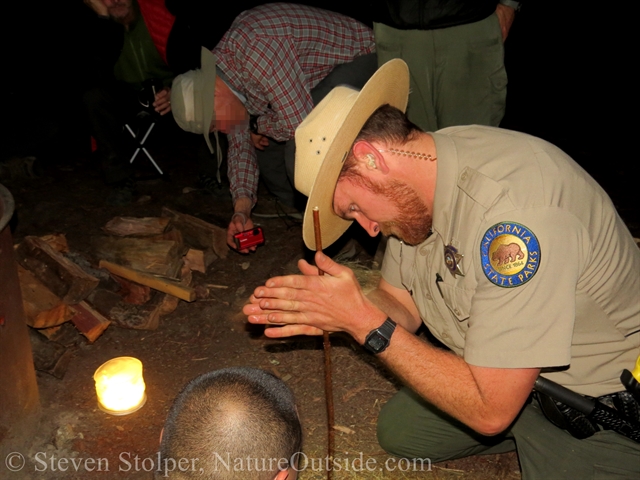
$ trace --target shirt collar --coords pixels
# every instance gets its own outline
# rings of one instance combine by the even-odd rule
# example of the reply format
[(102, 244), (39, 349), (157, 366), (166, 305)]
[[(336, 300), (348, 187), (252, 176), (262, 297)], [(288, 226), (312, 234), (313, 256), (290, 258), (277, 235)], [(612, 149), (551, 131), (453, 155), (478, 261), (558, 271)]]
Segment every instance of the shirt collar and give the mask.
[(247, 99), (244, 95), (239, 92), (232, 86), (224, 73), (220, 68), (219, 66), (216, 66), (216, 73), (219, 78), (224, 82), (242, 103), (246, 106)]

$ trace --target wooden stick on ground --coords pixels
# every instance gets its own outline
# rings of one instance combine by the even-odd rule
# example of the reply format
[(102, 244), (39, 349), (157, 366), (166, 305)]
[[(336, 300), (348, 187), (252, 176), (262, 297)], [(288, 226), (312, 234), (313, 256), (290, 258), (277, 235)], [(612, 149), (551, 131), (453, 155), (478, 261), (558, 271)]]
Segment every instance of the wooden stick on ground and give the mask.
[[(332, 462), (333, 458), (335, 432), (334, 431), (334, 408), (332, 386), (331, 346), (329, 336), (329, 332), (323, 331), (323, 346), (325, 374), (325, 390), (327, 417), (328, 437), (327, 453), (329, 461)], [(313, 210), (314, 230), (315, 236), (316, 252), (322, 252), (322, 242), (318, 207), (316, 206)], [(329, 466), (327, 470), (327, 479), (332, 479), (332, 470)], [(318, 268), (318, 272), (320, 276), (324, 275), (324, 271)]]
[(131, 269), (131, 268), (115, 264), (105, 260), (100, 260), (99, 267), (104, 268), (113, 274), (152, 288), (179, 298), (188, 302), (193, 302), (196, 298), (195, 290), (178, 282), (166, 278), (158, 277)]

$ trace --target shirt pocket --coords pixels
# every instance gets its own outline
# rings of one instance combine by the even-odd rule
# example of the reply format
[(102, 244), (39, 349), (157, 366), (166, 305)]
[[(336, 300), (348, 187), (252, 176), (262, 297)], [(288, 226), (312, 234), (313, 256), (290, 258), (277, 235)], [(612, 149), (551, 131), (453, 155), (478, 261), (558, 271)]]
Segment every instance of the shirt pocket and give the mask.
[(471, 305), (471, 300), (473, 296), (473, 291), (468, 290), (444, 283), (445, 282), (438, 282), (439, 289), (445, 304), (450, 313), (460, 322), (467, 321), (470, 315)]

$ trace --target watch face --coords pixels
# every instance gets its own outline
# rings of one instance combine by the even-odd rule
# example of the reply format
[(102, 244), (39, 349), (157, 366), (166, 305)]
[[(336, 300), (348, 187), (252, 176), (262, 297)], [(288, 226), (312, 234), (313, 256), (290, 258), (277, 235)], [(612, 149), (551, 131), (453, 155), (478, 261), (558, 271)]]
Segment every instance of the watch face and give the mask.
[(375, 352), (382, 350), (387, 344), (388, 340), (379, 333), (380, 332), (375, 331), (367, 341), (368, 346)]

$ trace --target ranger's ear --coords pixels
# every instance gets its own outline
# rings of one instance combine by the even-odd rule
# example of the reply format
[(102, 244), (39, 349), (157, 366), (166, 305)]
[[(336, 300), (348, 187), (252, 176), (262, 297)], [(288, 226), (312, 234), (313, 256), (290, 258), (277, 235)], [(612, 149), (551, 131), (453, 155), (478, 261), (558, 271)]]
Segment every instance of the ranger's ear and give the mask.
[(384, 174), (387, 174), (389, 170), (385, 159), (381, 152), (372, 144), (367, 141), (362, 140), (355, 143), (353, 147), (353, 153), (357, 160), (362, 163), (365, 168), (369, 170), (377, 170)]

